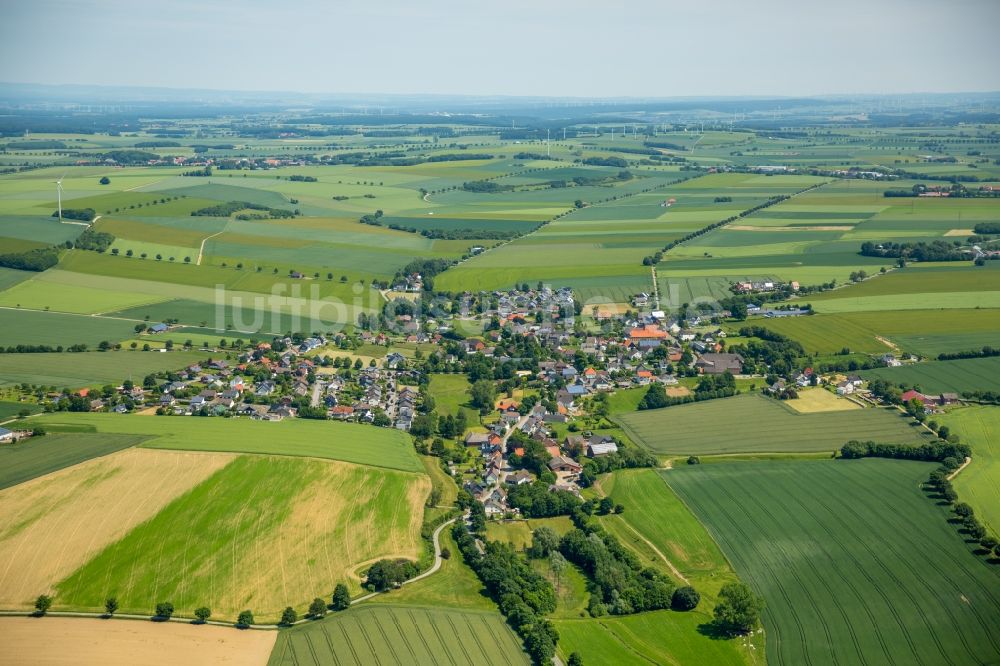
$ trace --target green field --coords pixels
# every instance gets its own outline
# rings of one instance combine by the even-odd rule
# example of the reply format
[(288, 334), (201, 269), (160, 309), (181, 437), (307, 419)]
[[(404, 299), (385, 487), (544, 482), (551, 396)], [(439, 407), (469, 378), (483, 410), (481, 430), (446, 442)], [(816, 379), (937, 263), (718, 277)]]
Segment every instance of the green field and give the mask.
[(763, 664), (763, 659), (745, 646), (744, 640), (717, 640), (700, 632), (699, 628), (711, 621), (711, 614), (697, 610), (684, 613), (663, 610), (624, 616), (583, 619), (553, 620), (561, 637), (558, 646), (565, 662), (569, 654), (576, 651), (582, 655), (585, 664), (643, 665), (656, 664)]
[(99, 609), (108, 595), (117, 595), (123, 612), (148, 613), (158, 602), (169, 598), (179, 613), (190, 616), (199, 605), (206, 604), (221, 617), (232, 618), (243, 608), (252, 608), (259, 622), (274, 621), (287, 604), (303, 611), (315, 596), (329, 597), (336, 582), (352, 582), (353, 570), (379, 556), (416, 557), (423, 492), (415, 498), (412, 493), (426, 487), (425, 476), (369, 467), (290, 457), (240, 456), (176, 499), (118, 541), (111, 544), (56, 586), (57, 603), (66, 608)]
[(117, 342), (132, 334), (134, 330), (134, 322), (120, 320), (24, 309), (0, 308), (0, 345), (5, 347), (20, 344), (59, 346), (67, 347), (77, 344), (86, 344), (93, 349), (102, 341)]
[(627, 434), (637, 443), (660, 455), (690, 455), (834, 451), (851, 439), (912, 444), (928, 441), (930, 434), (925, 434), (898, 411), (878, 408), (823, 413), (799, 414), (775, 400), (758, 394), (746, 394), (733, 397), (625, 414), (617, 417)]
[(933, 361), (890, 368), (880, 368), (860, 372), (861, 376), (867, 379), (880, 377), (890, 382), (916, 388), (922, 392), (934, 394), (943, 392), (986, 391), (1000, 391), (1000, 357), (964, 359), (950, 361)]
[(980, 519), (987, 525), (995, 536), (1000, 536), (1000, 406), (972, 406), (951, 411), (945, 415), (935, 417), (941, 424), (947, 426), (961, 437), (962, 442), (972, 447), (972, 462), (952, 481), (961, 500), (971, 505)]
[(974, 555), (953, 526), (947, 522), (948, 512), (926, 497), (918, 486), (934, 465), (905, 461), (879, 460), (839, 461), (771, 461), (692, 466), (667, 472), (663, 476), (712, 533), (740, 576), (766, 600), (764, 619), (769, 664), (881, 663), (886, 664), (985, 664), (1000, 661), (1000, 638), (994, 629), (1000, 622), (1000, 570)]
[(140, 380), (147, 374), (168, 371), (174, 371), (205, 360), (206, 356), (203, 352), (172, 351), (164, 353), (131, 351), (96, 352), (80, 353), (29, 353), (0, 355), (0, 384), (16, 384), (20, 383), (73, 388), (110, 384), (117, 385), (126, 379)]
[(880, 354), (892, 351), (889, 345), (878, 340), (876, 336), (883, 337), (904, 350), (926, 356), (935, 356), (940, 353), (977, 349), (983, 346), (1000, 344), (1000, 309), (969, 309), (965, 310), (922, 310), (820, 314), (811, 316), (753, 320), (754, 322), (785, 335), (803, 344), (806, 352), (820, 355), (838, 353), (845, 347), (856, 353)]
[(0, 422), (7, 420), (19, 415), (23, 411), (30, 413), (36, 413), (41, 411), (41, 407), (36, 403), (24, 402), (18, 402), (0, 401)]
[[(0, 489), (7, 488), (61, 469), (142, 443), (147, 438), (141, 435), (124, 434), (68, 433), (51, 433), (41, 437), (34, 437), (16, 444), (0, 446)], [(26, 428), (32, 424), (34, 420), (26, 422)]]
[(646, 561), (673, 576), (672, 570), (664, 561), (672, 565), (698, 589), (707, 603), (714, 598), (722, 584), (736, 580), (736, 576), (711, 536), (654, 469), (618, 471), (601, 480), (601, 489), (617, 503), (625, 507), (625, 513), (601, 517), (600, 522)]
[(423, 467), (411, 443), (409, 436), (399, 430), (349, 423), (293, 419), (277, 422), (265, 422), (243, 419), (131, 416), (112, 414), (79, 414), (69, 415), (56, 413), (39, 416), (39, 422), (54, 431), (64, 428), (90, 428), (101, 433), (138, 434), (151, 438), (143, 445), (149, 448), (316, 457), (414, 472), (423, 472)]
[(462, 610), (408, 606), (363, 605), (321, 620), (280, 632), (268, 666), (298, 666), (331, 664), (361, 666), (386, 663), (419, 666), (484, 664), (488, 665), (529, 664), (530, 660), (521, 647), (519, 640), (498, 612)]

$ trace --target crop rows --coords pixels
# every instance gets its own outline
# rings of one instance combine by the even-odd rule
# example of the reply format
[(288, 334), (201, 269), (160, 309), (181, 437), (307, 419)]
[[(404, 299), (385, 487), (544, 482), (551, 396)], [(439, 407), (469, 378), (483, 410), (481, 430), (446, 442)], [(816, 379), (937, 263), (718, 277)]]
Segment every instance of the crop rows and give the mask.
[(778, 664), (880, 663), (891, 664), (986, 664), (1000, 658), (1000, 639), (993, 630), (1000, 620), (1000, 577), (994, 568), (973, 555), (945, 519), (944, 512), (921, 493), (918, 483), (932, 466), (908, 461), (835, 461), (738, 463), (687, 468), (665, 473), (665, 477), (711, 531), (740, 575), (765, 598), (768, 660)]

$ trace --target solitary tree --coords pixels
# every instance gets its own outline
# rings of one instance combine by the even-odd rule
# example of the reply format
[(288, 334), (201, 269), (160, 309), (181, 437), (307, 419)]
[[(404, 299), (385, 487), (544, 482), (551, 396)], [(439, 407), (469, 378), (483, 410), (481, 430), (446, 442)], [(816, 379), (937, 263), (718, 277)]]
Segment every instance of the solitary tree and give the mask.
[(583, 666), (584, 662), (582, 656), (578, 652), (574, 652), (569, 655), (568, 661), (568, 666)]
[(297, 613), (293, 607), (289, 606), (283, 610), (281, 617), (280, 624), (285, 626), (289, 626), (295, 623), (298, 619)]
[(37, 614), (44, 615), (48, 611), (52, 604), (52, 599), (47, 595), (38, 595), (34, 605)]
[(110, 178), (106, 176), (104, 176), (100, 179), (99, 183), (102, 185), (107, 185), (111, 183)]
[(720, 589), (718, 602), (713, 611), (716, 623), (724, 630), (730, 633), (739, 633), (744, 634), (752, 631), (759, 621), (760, 613), (764, 606), (763, 600), (756, 596), (745, 583), (728, 583)]
[(116, 597), (108, 597), (105, 602), (105, 610), (107, 615), (111, 616), (117, 611), (119, 607), (119, 603)]
[(333, 610), (338, 611), (347, 609), (350, 605), (351, 601), (348, 589), (346, 585), (342, 583), (338, 583), (335, 588), (332, 598), (332, 606)]
[(165, 620), (170, 618), (174, 612), (174, 607), (172, 603), (168, 602), (161, 602), (157, 604), (155, 609), (156, 617), (161, 618)]
[(674, 610), (683, 611), (693, 610), (698, 604), (700, 600), (700, 595), (692, 586), (683, 586), (676, 589), (673, 594), (671, 602), (671, 606)]
[(212, 614), (211, 610), (207, 607), (203, 606), (195, 609), (194, 614), (199, 624), (204, 624)]
[(309, 608), (309, 615), (314, 618), (319, 618), (324, 617), (327, 612), (327, 603), (321, 598), (315, 598)]
[(235, 626), (239, 628), (247, 628), (253, 624), (254, 624), (254, 616), (250, 610), (245, 610), (240, 612), (238, 616), (237, 621)]

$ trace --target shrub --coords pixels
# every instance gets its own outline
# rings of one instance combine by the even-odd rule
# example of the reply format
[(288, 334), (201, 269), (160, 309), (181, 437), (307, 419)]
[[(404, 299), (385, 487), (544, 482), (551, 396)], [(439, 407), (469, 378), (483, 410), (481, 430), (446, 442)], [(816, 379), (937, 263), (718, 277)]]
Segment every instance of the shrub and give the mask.
[(293, 607), (289, 606), (283, 610), (279, 624), (285, 626), (289, 626), (297, 622), (298, 618), (297, 613)]
[(175, 609), (173, 604), (169, 602), (161, 602), (155, 605), (155, 617), (167, 620), (173, 615)]
[(317, 618), (324, 617), (327, 612), (327, 603), (321, 598), (315, 598), (311, 604), (310, 604), (308, 613), (310, 617)]
[(34, 606), (37, 614), (44, 615), (50, 608), (52, 604), (52, 599), (50, 596), (42, 594), (36, 598)]
[(239, 628), (247, 628), (253, 624), (254, 624), (254, 616), (250, 610), (245, 610), (239, 613), (235, 626)]
[(196, 618), (198, 623), (202, 624), (206, 622), (213, 612), (207, 607), (203, 606), (195, 609), (194, 614)]

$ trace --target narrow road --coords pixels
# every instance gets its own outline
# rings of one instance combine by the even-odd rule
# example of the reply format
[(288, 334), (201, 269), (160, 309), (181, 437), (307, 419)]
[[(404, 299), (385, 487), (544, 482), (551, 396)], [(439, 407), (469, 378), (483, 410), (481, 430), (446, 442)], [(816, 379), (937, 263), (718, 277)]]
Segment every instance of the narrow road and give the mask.
[(226, 231), (225, 226), (222, 230), (203, 239), (201, 242), (197, 259), (196, 265), (200, 266), (202, 262), (205, 243), (212, 238), (220, 235)]
[(660, 310), (660, 300), (658, 288), (657, 275), (655, 266), (652, 266), (651, 269), (655, 310)]
[(321, 381), (317, 381), (313, 383), (313, 388), (310, 403), (311, 407), (315, 407), (319, 406), (320, 399), (321, 385)]
[(972, 462), (972, 457), (967, 456), (961, 465), (956, 470), (946, 477), (948, 481), (952, 480)]

